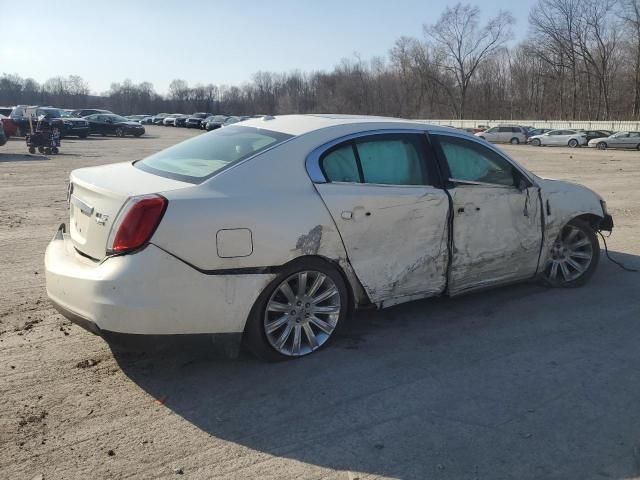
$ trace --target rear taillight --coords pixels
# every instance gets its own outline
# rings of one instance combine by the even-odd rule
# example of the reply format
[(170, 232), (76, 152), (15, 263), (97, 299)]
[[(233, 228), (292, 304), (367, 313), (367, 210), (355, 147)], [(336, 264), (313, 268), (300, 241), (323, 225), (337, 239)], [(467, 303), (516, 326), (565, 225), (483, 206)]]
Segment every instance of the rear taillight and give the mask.
[(112, 227), (107, 244), (107, 253), (112, 254), (129, 252), (137, 249), (144, 245), (151, 237), (160, 223), (168, 204), (168, 199), (156, 194), (130, 198), (118, 216)]

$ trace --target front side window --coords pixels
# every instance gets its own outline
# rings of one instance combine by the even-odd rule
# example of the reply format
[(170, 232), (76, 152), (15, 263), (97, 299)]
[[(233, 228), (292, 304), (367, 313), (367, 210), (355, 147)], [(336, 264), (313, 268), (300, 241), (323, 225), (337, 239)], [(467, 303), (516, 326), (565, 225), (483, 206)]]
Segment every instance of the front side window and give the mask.
[(443, 155), (449, 167), (451, 179), (457, 180), (493, 184), (508, 186), (515, 186), (516, 171), (514, 166), (496, 152), (475, 142), (460, 138), (437, 135), (437, 140)]
[(324, 153), (320, 160), (321, 166), (327, 180), (331, 182), (343, 182), (394, 185), (424, 185), (429, 184), (425, 168), (424, 147), (425, 138), (421, 135), (411, 134), (386, 134), (359, 138), (339, 145)]
[(200, 183), (222, 170), (228, 167), (289, 139), (292, 135), (252, 127), (230, 126), (207, 134), (198, 136), (157, 153), (133, 164), (142, 170), (162, 176), (192, 183)]

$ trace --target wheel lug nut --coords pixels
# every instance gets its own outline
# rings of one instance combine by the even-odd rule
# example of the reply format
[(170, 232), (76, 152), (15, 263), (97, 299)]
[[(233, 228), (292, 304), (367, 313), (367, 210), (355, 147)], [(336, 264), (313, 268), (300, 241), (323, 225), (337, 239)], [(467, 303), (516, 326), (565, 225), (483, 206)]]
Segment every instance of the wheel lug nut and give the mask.
[(310, 304), (308, 302), (305, 306), (306, 308), (310, 308)]

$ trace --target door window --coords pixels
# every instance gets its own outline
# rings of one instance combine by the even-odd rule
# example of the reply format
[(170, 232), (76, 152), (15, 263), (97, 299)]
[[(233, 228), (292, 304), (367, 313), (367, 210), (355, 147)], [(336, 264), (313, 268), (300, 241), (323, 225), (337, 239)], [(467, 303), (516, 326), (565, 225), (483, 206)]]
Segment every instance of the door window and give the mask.
[(327, 179), (331, 182), (343, 182), (360, 183), (360, 176), (357, 161), (353, 144), (350, 142), (331, 149), (324, 157), (322, 163), (324, 172)]
[(345, 143), (331, 149), (322, 156), (320, 161), (322, 169), (327, 180), (331, 182), (344, 182), (393, 185), (426, 185), (430, 183), (426, 171), (424, 153), (425, 138), (418, 134), (386, 134), (359, 138)]
[(479, 144), (462, 138), (442, 136), (434, 136), (438, 142), (449, 168), (451, 178), (457, 180), (494, 184), (508, 186), (515, 186), (516, 171), (512, 164), (494, 151)]
[(373, 138), (368, 140), (356, 141), (356, 148), (362, 169), (364, 183), (403, 185), (422, 185), (426, 184), (423, 161), (421, 153), (422, 149), (419, 140), (416, 136), (404, 135), (399, 137)]

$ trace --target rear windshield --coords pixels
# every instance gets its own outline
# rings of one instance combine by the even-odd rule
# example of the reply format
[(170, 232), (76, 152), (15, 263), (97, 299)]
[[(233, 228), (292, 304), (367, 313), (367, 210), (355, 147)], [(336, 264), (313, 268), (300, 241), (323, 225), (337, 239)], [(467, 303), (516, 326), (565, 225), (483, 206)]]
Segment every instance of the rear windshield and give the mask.
[(145, 171), (173, 179), (194, 183), (200, 183), (227, 167), (283, 142), (293, 136), (281, 133), (252, 127), (238, 126), (231, 126), (215, 130), (210, 133), (201, 135), (176, 145), (137, 162), (135, 166)]

